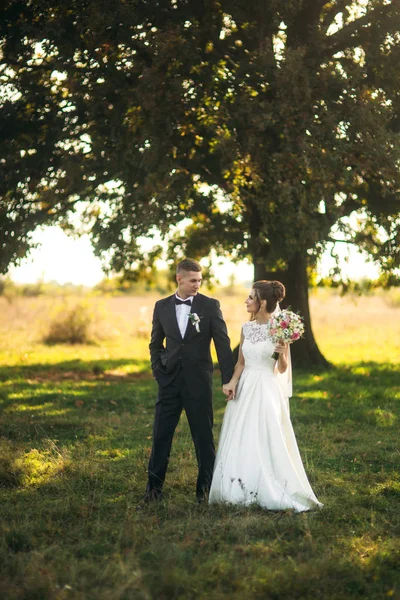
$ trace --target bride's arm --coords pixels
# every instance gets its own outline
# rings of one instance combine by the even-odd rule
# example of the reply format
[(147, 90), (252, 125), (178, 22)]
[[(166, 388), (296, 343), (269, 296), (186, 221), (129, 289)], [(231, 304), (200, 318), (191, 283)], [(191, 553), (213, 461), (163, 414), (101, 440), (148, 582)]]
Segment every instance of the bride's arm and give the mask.
[(245, 363), (242, 351), (242, 346), (244, 337), (242, 328), (239, 350), (238, 360), (235, 366), (233, 375), (229, 383), (228, 383), (223, 386), (223, 390), (224, 394), (228, 396), (227, 400), (233, 399), (235, 395), (235, 390), (245, 365)]

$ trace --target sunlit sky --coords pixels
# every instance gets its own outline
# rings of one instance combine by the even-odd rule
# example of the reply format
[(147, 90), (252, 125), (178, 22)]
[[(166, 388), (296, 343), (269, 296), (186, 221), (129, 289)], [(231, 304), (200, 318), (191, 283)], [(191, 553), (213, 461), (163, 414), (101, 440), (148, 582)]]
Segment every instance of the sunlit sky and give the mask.
[[(45, 282), (55, 281), (61, 284), (70, 283), (77, 285), (93, 286), (104, 278), (100, 260), (94, 255), (89, 237), (85, 235), (77, 239), (67, 236), (59, 227), (53, 226), (34, 232), (34, 241), (40, 243), (40, 247), (32, 251), (29, 257), (23, 261), (19, 267), (11, 268), (9, 274), (13, 281), (20, 283), (33, 283), (41, 280)], [(373, 279), (379, 274), (376, 267), (365, 260), (356, 250), (352, 250), (348, 260), (346, 260), (347, 246), (341, 243), (338, 249), (341, 253), (342, 259), (342, 268), (345, 275), (354, 281), (366, 277)], [(223, 265), (216, 268), (215, 272), (221, 284), (226, 285), (229, 281), (230, 276), (234, 273), (236, 282), (247, 282), (253, 280), (253, 266), (244, 262), (238, 265), (225, 261)], [(319, 271), (325, 276), (333, 265), (333, 261), (327, 253), (322, 259)]]

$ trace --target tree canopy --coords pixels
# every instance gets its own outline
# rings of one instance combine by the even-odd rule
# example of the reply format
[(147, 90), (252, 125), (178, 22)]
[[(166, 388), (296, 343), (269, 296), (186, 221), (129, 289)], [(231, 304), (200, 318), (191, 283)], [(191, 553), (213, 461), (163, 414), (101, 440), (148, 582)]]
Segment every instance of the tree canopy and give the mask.
[[(285, 280), (291, 305), (308, 312), (307, 272), (331, 240), (351, 241), (367, 251), (390, 275), (400, 265), (399, 148), (400, 113), (399, 61), (400, 1), (298, 0), (277, 1), (207, 0), (196, 2), (182, 0), (10, 1), (0, 10), (1, 68), (0, 75), (2, 88), (0, 138), (1, 165), (0, 242), (2, 271), (28, 252), (31, 232), (39, 225), (58, 222), (70, 228), (70, 216), (77, 212), (91, 234), (96, 250), (117, 271), (128, 271), (134, 266), (150, 267), (161, 250), (144, 253), (137, 239), (156, 230), (169, 237), (170, 261), (182, 255), (207, 256), (212, 249), (235, 260), (248, 256), (254, 264), (256, 280), (274, 272)], [(172, 228), (189, 217), (192, 221), (184, 231)]]

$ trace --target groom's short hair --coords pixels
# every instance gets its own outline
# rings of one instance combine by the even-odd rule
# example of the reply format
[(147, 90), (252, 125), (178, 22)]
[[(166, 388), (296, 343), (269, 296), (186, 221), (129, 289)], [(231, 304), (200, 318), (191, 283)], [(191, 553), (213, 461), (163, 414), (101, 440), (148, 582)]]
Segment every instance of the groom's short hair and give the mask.
[(181, 273), (183, 271), (188, 271), (201, 272), (202, 268), (200, 264), (196, 261), (192, 259), (185, 258), (179, 262), (177, 266), (176, 273), (177, 274)]

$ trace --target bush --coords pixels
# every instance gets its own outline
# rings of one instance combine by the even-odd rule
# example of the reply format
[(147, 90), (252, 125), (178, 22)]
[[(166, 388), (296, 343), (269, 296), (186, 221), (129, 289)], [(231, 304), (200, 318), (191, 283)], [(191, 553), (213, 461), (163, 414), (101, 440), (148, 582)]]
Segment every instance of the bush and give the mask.
[(388, 290), (385, 290), (382, 296), (384, 300), (387, 305), (388, 306), (392, 308), (399, 308), (400, 306), (400, 289), (396, 288), (392, 288)]
[(78, 344), (93, 343), (96, 337), (93, 331), (94, 317), (93, 311), (86, 302), (80, 302), (72, 307), (60, 309), (51, 322), (47, 333), (44, 338), (44, 342), (48, 344), (57, 344), (61, 343), (68, 344)]
[(0, 277), (0, 296), (3, 296), (9, 304), (12, 304), (16, 298), (19, 294), (18, 288), (14, 282), (8, 277)]

